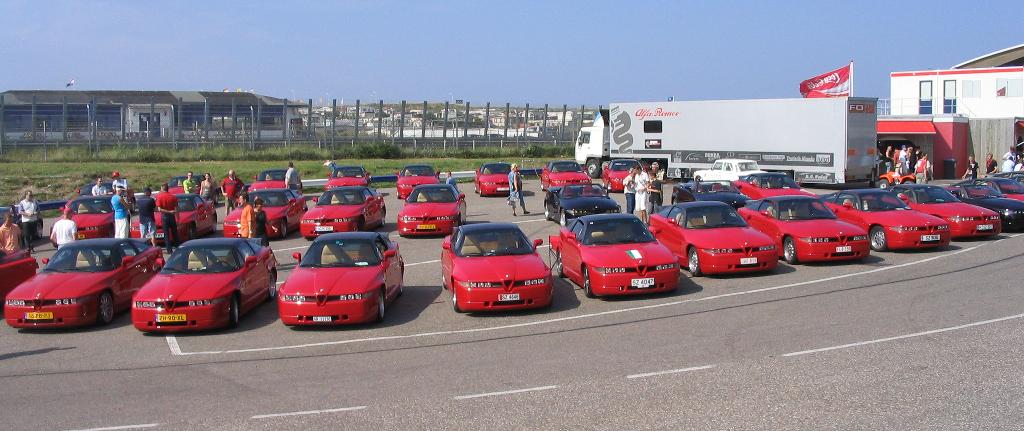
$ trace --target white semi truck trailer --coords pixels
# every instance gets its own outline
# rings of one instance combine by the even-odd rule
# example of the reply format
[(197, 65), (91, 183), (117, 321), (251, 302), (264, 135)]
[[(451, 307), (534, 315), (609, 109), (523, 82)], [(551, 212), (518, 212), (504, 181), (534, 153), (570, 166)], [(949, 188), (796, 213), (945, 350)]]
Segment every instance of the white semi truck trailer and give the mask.
[(873, 184), (876, 178), (874, 171), (877, 155), (876, 108), (877, 98), (844, 97), (840, 98), (652, 102), (648, 103), (614, 103), (596, 113), (593, 124), (582, 128), (576, 140), (575, 157), (595, 179), (600, 175), (602, 163), (611, 159), (628, 158), (661, 162), (670, 178), (686, 179), (695, 170), (708, 168), (718, 159), (732, 158), (756, 161), (762, 170), (787, 172), (799, 182), (826, 184), (856, 183)]

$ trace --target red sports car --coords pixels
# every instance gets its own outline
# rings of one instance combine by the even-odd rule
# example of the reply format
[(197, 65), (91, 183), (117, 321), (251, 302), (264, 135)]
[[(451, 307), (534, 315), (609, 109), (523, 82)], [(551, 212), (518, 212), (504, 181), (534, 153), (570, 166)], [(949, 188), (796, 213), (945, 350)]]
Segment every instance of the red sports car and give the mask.
[(948, 221), (952, 238), (995, 236), (1002, 232), (1002, 225), (1000, 215), (995, 211), (962, 202), (947, 190), (939, 186), (929, 185), (906, 184), (894, 186), (890, 189), (912, 209)]
[(46, 266), (39, 273), (10, 292), (5, 302), (4, 316), (10, 326), (19, 328), (80, 326), (94, 323), (103, 324), (110, 323), (117, 312), (129, 309), (133, 295), (161, 269), (161, 250), (143, 241), (126, 239), (93, 239), (73, 242), (62, 247), (49, 259), (43, 259)]
[(854, 189), (835, 193), (822, 197), (826, 203), (840, 219), (856, 225), (868, 231), (872, 250), (877, 251), (885, 251), (891, 249), (917, 249), (938, 247), (948, 245), (950, 241), (949, 224), (943, 219), (913, 210), (909, 207), (894, 193), (888, 190), (866, 189)]
[(793, 195), (817, 197), (815, 194), (802, 190), (794, 180), (784, 173), (769, 173), (757, 173), (744, 176), (737, 181), (733, 181), (733, 185), (743, 194), (752, 199), (762, 199), (775, 196)]
[(360, 166), (340, 166), (335, 168), (324, 187), (325, 190), (330, 190), (337, 187), (356, 186), (368, 186), (370, 177), (370, 173)]
[(482, 196), (508, 196), (510, 191), (509, 179), (508, 177), (511, 171), (511, 165), (507, 163), (487, 163), (476, 170), (475, 183), (475, 189), (476, 193)]
[(7, 294), (21, 283), (35, 275), (38, 268), (38, 264), (34, 258), (25, 250), (21, 250), (10, 253), (5, 253), (0, 250), (0, 299), (4, 299)]
[(285, 181), (285, 175), (288, 169), (269, 169), (263, 171), (254, 177), (254, 182), (249, 187), (249, 191), (268, 189), (276, 189), (287, 188)]
[(65, 204), (65, 211), (71, 211), (71, 218), (77, 226), (77, 239), (113, 238), (114, 219), (111, 196), (78, 197)]
[(396, 194), (398, 199), (406, 199), (416, 186), (439, 183), (438, 174), (431, 165), (407, 165), (402, 170), (397, 173)]
[(628, 175), (631, 168), (640, 166), (638, 161), (631, 159), (616, 159), (604, 164), (602, 167), (601, 177), (603, 185), (608, 192), (620, 192), (624, 191), (624, 186), (623, 181)]
[(658, 240), (676, 255), (680, 264), (685, 264), (692, 276), (712, 274), (770, 271), (777, 267), (778, 257), (775, 242), (765, 234), (748, 226), (732, 206), (722, 202), (696, 201), (672, 205), (651, 216), (650, 225)]
[[(176, 236), (182, 241), (198, 238), (216, 232), (217, 214), (213, 204), (205, 201), (200, 196), (193, 194), (179, 194), (175, 196), (178, 202), (178, 212), (176, 218), (178, 231)], [(155, 219), (156, 231), (154, 235), (158, 242), (162, 242), (165, 235), (162, 224), (162, 217), (158, 215)], [(130, 233), (132, 238), (141, 238), (139, 219), (136, 216), (133, 220)]]
[(586, 215), (573, 220), (556, 235), (549, 237), (552, 267), (556, 276), (565, 277), (582, 287), (587, 297), (640, 294), (671, 291), (678, 287), (679, 269), (676, 258), (669, 249), (657, 241), (644, 224), (633, 215), (619, 214)]
[(776, 196), (757, 201), (751, 201), (746, 208), (742, 208), (738, 211), (750, 225), (774, 239), (779, 256), (783, 257), (787, 263), (794, 264), (801, 262), (820, 261), (836, 261), (862, 259), (869, 255), (868, 233), (860, 227), (837, 219), (836, 215), (817, 197), (803, 196)]
[(994, 188), (1003, 194), (1005, 198), (1024, 201), (1024, 184), (1016, 180), (1009, 178), (989, 177), (962, 182), (961, 184), (970, 185), (987, 185)]
[(139, 290), (132, 300), (132, 320), (135, 327), (143, 332), (172, 332), (193, 331), (236, 326), (240, 317), (264, 302), (275, 299), (277, 288), (276, 260), (270, 248), (261, 246), (257, 241), (238, 238), (213, 238), (188, 241), (171, 255), (162, 270)]
[[(185, 193), (184, 189), (182, 184), (187, 177), (183, 175), (179, 176), (175, 176), (171, 178), (167, 181), (168, 188), (168, 192), (176, 195)], [(193, 179), (198, 184), (202, 181), (194, 176)]]
[(305, 239), (313, 239), (320, 235), (334, 232), (361, 231), (370, 228), (383, 226), (386, 213), (384, 198), (373, 189), (363, 186), (344, 186), (325, 191), (320, 197), (314, 199), (317, 205), (304, 213), (301, 220), (300, 233)]
[(454, 228), (465, 223), (466, 219), (466, 204), (465, 195), (460, 193), (452, 186), (445, 184), (417, 186), (408, 197), (404, 206), (400, 211), (397, 218), (397, 227), (399, 235), (404, 236), (451, 234)]
[[(249, 193), (250, 202), (254, 202), (256, 198), (261, 198), (264, 203), (264, 210), (267, 214), (267, 234), (269, 238), (286, 238), (289, 232), (300, 227), (300, 219), (307, 209), (306, 200), (299, 192), (287, 189), (264, 189)], [(239, 237), (239, 221), (242, 209), (237, 208), (226, 216), (223, 226), (224, 237)]]
[(386, 233), (368, 232), (326, 234), (319, 237), (312, 243), (304, 256), (294, 252), (293, 257), (301, 261), (280, 289), (278, 297), (278, 309), (281, 320), (286, 325), (331, 325), (361, 323), (384, 320), (387, 305), (403, 293), (404, 262), (399, 253), (398, 244), (390, 241)]
[(550, 187), (563, 186), (571, 184), (591, 184), (591, 178), (584, 172), (582, 167), (577, 162), (568, 160), (549, 162), (542, 170), (540, 174), (541, 189), (546, 190)]
[(484, 223), (458, 227), (442, 244), (441, 260), (443, 288), (451, 291), (453, 308), (456, 312), (500, 310), (547, 307), (552, 303), (553, 285), (549, 268), (537, 253), (536, 248), (543, 243), (539, 238), (531, 243), (517, 225), (501, 223)]

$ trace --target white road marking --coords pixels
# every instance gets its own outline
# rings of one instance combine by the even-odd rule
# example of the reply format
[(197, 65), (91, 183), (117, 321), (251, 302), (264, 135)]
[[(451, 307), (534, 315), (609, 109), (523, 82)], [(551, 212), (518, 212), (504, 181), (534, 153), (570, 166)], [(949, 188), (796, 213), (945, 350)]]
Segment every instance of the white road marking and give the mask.
[(462, 400), (486, 397), (521, 393), (528, 392), (551, 390), (560, 387), (556, 385), (545, 386), (521, 389), (505, 391), (485, 393), (469, 395), (455, 396), (451, 398), (454, 400)]
[(354, 407), (350, 407), (331, 409), (320, 410), (302, 411), (283, 413), (270, 414), (256, 415), (251, 417), (250, 419), (259, 419), (290, 416), (305, 415), (309, 415), (341, 412), (362, 410), (367, 408), (367, 406), (358, 406)]
[(295, 250), (305, 249), (309, 247), (309, 245), (304, 245), (306, 246), (303, 246), (287, 248), (272, 250), (275, 252), (279, 252)]
[(418, 262), (412, 263), (406, 263), (405, 266), (408, 267), (421, 265), (440, 262), (440, 260), (431, 260), (429, 261)]
[(299, 349), (368, 342), (373, 342), (427, 337), (434, 336), (444, 336), (488, 332), (549, 324), (631, 312), (669, 307), (684, 304), (714, 300), (729, 297), (753, 294), (789, 288), (854, 277), (916, 265), (974, 250), (985, 244), (983, 244), (911, 262), (847, 274), (771, 287), (744, 291), (734, 292), (700, 298), (680, 300), (619, 309), (526, 322), (497, 326), (457, 330), (449, 330), (417, 333), (401, 335), (382, 336), (291, 345), (267, 347), (213, 351), (181, 352), (180, 356), (230, 354)]
[(520, 224), (536, 222), (540, 222), (547, 221), (546, 219), (542, 218), (538, 219), (536, 219), (524, 220), (512, 222), (514, 224)]
[(159, 423), (151, 423), (149, 424), (144, 424), (128, 425), (107, 427), (91, 428), (87, 429), (69, 430), (72, 431), (103, 431), (124, 430), (139, 429), (150, 428), (163, 425)]
[(910, 338), (946, 332), (995, 323), (1024, 317), (1024, 313), (1015, 315), (1008, 316), (954, 326), (914, 333), (884, 338), (828, 347), (788, 353), (781, 355), (784, 357), (790, 357), (823, 352), (867, 345)]
[(183, 354), (178, 343), (174, 335), (167, 335), (165, 338), (168, 346), (173, 355), (179, 356)]
[(640, 378), (663, 375), (668, 374), (675, 374), (714, 368), (717, 365), (707, 365), (703, 366), (700, 366), (678, 369), (644, 373), (630, 375), (626, 376), (627, 379), (631, 379)]

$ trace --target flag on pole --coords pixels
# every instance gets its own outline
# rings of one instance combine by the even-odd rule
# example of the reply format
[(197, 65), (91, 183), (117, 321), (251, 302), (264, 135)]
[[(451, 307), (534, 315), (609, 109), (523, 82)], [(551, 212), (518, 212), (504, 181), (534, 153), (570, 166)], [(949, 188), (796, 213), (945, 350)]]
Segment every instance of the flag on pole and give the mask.
[(852, 72), (853, 62), (838, 69), (810, 78), (801, 82), (799, 86), (800, 93), (806, 98), (839, 97), (851, 96), (852, 76)]
[(74, 84), (75, 86), (75, 79), (70, 79), (66, 84), (65, 88), (68, 88), (73, 86)]

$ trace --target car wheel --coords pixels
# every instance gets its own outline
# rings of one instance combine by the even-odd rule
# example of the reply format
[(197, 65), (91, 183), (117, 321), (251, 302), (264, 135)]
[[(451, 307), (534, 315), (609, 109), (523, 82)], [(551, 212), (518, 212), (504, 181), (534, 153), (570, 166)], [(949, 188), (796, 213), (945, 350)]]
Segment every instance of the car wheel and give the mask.
[(192, 240), (197, 238), (197, 229), (195, 223), (191, 223), (189, 226), (188, 231), (188, 240)]
[(785, 262), (792, 265), (798, 263), (798, 258), (795, 243), (791, 237), (786, 237), (783, 242), (783, 255)]
[(584, 294), (587, 298), (596, 298), (592, 291), (591, 281), (589, 275), (589, 271), (587, 267), (584, 267), (582, 271), (583, 284), (583, 288)]
[(586, 169), (589, 176), (594, 179), (599, 178), (601, 174), (601, 169), (600, 162), (596, 159), (592, 159), (587, 161), (586, 165)]
[(288, 231), (288, 227), (287, 222), (288, 221), (283, 219), (280, 223), (279, 230), (281, 234), (281, 238), (283, 239), (287, 238), (289, 232)]
[(883, 178), (883, 179), (878, 180), (877, 184), (879, 189), (887, 189), (889, 188), (891, 184), (890, 184), (889, 180)]
[(99, 296), (97, 302), (97, 324), (102, 325), (108, 325), (113, 321), (114, 315), (114, 305), (111, 293), (108, 291), (103, 291)]
[(455, 285), (453, 280), (451, 284), (452, 301), (453, 309), (456, 313), (460, 313), (461, 314), (465, 312), (459, 307), (457, 300), (457, 289)]
[(360, 217), (357, 222), (357, 226), (356, 230), (359, 231), (364, 231), (366, 227), (365, 222), (365, 218), (361, 216)]
[(884, 228), (877, 226), (873, 226), (870, 231), (870, 241), (871, 247), (873, 251), (881, 252), (887, 250), (887, 240)]
[(376, 322), (383, 322), (385, 317), (386, 307), (386, 296), (383, 287), (378, 295), (378, 300), (377, 315), (375, 319)]
[(690, 247), (688, 254), (688, 268), (690, 272), (692, 277), (699, 277), (703, 275), (700, 269), (699, 255), (695, 247)]
[(567, 218), (565, 212), (561, 212), (559, 223), (562, 227), (565, 227), (567, 224)]
[(238, 326), (240, 313), (239, 308), (239, 302), (238, 295), (234, 294), (231, 298), (229, 305), (228, 314), (228, 328), (235, 328)]
[(267, 299), (269, 303), (275, 300), (277, 295), (277, 274), (273, 272), (269, 273), (268, 293), (268, 297)]
[(545, 201), (544, 204), (544, 216), (546, 220), (553, 220), (551, 216), (551, 212), (547, 201)]
[(564, 271), (561, 257), (559, 251), (555, 251), (553, 254), (552, 265), (552, 270), (555, 276), (560, 278), (564, 278)]

